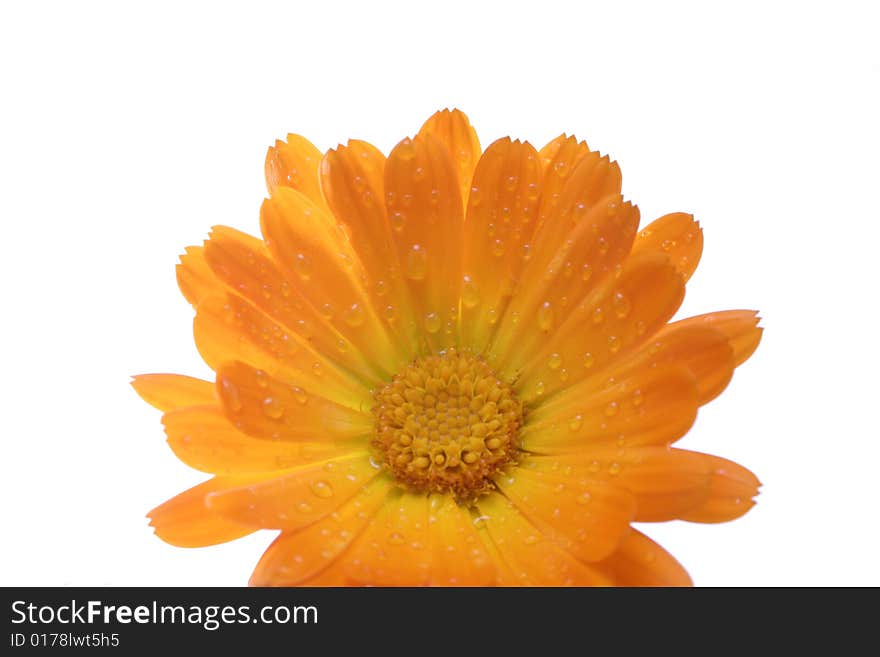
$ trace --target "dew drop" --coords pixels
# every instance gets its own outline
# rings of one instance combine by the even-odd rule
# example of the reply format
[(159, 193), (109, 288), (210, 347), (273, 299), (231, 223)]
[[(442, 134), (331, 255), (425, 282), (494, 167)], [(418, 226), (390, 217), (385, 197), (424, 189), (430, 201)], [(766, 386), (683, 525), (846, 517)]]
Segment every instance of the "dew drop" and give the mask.
[(320, 306), (319, 311), (322, 317), (328, 321), (332, 319), (334, 315), (334, 311), (332, 305), (329, 303), (325, 303)]
[(416, 167), (413, 171), (413, 177), (412, 175), (414, 181), (418, 182), (424, 179), (426, 174), (424, 167)]
[(396, 310), (395, 306), (388, 304), (383, 310), (383, 314), (387, 321), (392, 322), (396, 317)]
[(591, 319), (594, 324), (601, 324), (604, 320), (604, 310), (600, 307), (596, 307), (592, 313)]
[(535, 395), (537, 396), (541, 396), (544, 394), (545, 390), (545, 385), (543, 381), (538, 381), (535, 386)]
[(631, 307), (631, 303), (622, 291), (618, 291), (613, 295), (612, 302), (615, 313), (618, 318), (623, 319), (630, 313)]
[(513, 192), (516, 188), (518, 179), (516, 175), (510, 175), (505, 178), (504, 185), (507, 190)]
[(224, 400), (227, 406), (232, 412), (237, 413), (241, 411), (243, 407), (238, 387), (227, 378), (223, 378), (221, 381), (221, 387)]
[(297, 506), (297, 510), (302, 513), (306, 513), (307, 514), (312, 512), (313, 508), (306, 502), (300, 502)]
[(661, 244), (661, 248), (665, 251), (668, 252), (672, 250), (675, 246), (676, 245), (675, 241), (666, 239), (668, 240), (664, 240)]
[(481, 200), (481, 192), (478, 186), (473, 186), (470, 191), (469, 198), (469, 205), (476, 207), (480, 206)]
[(619, 405), (617, 401), (609, 402), (605, 408), (604, 413), (606, 417), (612, 417), (618, 414), (619, 410)]
[(403, 535), (398, 532), (393, 532), (388, 535), (388, 543), (392, 545), (400, 545), (404, 543), (404, 539)]
[(581, 505), (588, 505), (591, 501), (591, 494), (587, 491), (585, 491), (576, 497), (576, 502)]
[(619, 338), (614, 335), (608, 336), (608, 345), (609, 349), (613, 354), (619, 351), (621, 346)]
[(544, 301), (538, 311), (537, 318), (537, 323), (540, 330), (546, 332), (552, 328), (555, 322), (555, 312), (550, 301)]
[(326, 499), (332, 497), (334, 493), (332, 487), (328, 482), (321, 480), (309, 484), (313, 494), (320, 498)]
[(423, 280), (427, 274), (427, 252), (420, 244), (414, 244), (411, 248), (407, 256), (406, 268), (406, 272), (409, 279), (417, 281)]
[(644, 402), (644, 397), (640, 389), (636, 389), (632, 395), (632, 400), (633, 406), (637, 407), (641, 406)]
[(293, 386), (291, 391), (295, 399), (299, 404), (304, 405), (308, 402), (308, 396), (306, 392), (301, 388), (297, 386)]
[(619, 463), (615, 462), (614, 462), (609, 465), (609, 466), (608, 470), (610, 475), (617, 475), (621, 472), (621, 467)]
[(522, 245), (522, 260), (526, 261), (530, 260), (531, 256), (531, 245), (527, 243)]
[(323, 374), (323, 368), (320, 362), (315, 361), (312, 365), (312, 370), (313, 374), (317, 377), (321, 377)]
[(581, 274), (582, 280), (585, 282), (589, 281), (592, 276), (593, 271), (592, 267), (589, 263), (585, 263), (582, 267)]
[(269, 383), (268, 377), (265, 371), (257, 369), (259, 370), (255, 370), (254, 374), (257, 386), (264, 389), (268, 387)]
[(310, 258), (305, 254), (300, 252), (296, 254), (293, 264), (295, 270), (302, 280), (306, 281), (311, 278), (313, 266)]
[(498, 313), (497, 309), (493, 307), (487, 311), (487, 320), (490, 325), (495, 325), (498, 320)]
[(568, 174), (568, 170), (566, 162), (562, 160), (555, 162), (553, 169), (560, 178), (565, 178)]
[(271, 419), (278, 420), (283, 416), (284, 409), (280, 402), (274, 397), (270, 397), (263, 398), (262, 405), (264, 414)]
[(461, 295), (462, 303), (466, 308), (471, 309), (477, 306), (480, 302), (480, 296), (478, 288), (469, 275), (465, 275), (463, 279), (462, 291)]
[(365, 320), (365, 314), (362, 307), (358, 303), (354, 303), (344, 311), (344, 319), (347, 324), (352, 327), (355, 328), (362, 326)]
[(398, 233), (402, 231), (405, 225), (406, 221), (406, 216), (404, 212), (400, 211), (395, 211), (390, 214), (389, 219), (391, 225), (394, 230)]
[(428, 333), (433, 334), (437, 333), (441, 327), (441, 320), (439, 316), (436, 312), (430, 312), (425, 315), (424, 321), (425, 329)]
[(407, 138), (400, 142), (394, 150), (394, 154), (401, 160), (406, 161), (412, 160), (415, 156), (415, 148), (411, 139)]
[(499, 257), (503, 255), (505, 250), (504, 243), (499, 239), (495, 239), (491, 245), (491, 251), (494, 256)]
[(583, 362), (584, 368), (588, 369), (592, 367), (595, 361), (594, 357), (591, 352), (587, 352), (584, 356)]
[(383, 280), (381, 279), (376, 281), (375, 286), (375, 292), (377, 296), (384, 296), (388, 291), (388, 284)]
[(575, 432), (579, 431), (582, 427), (583, 419), (582, 415), (578, 414), (570, 421), (569, 426), (570, 431)]
[(558, 353), (552, 353), (547, 362), (548, 369), (555, 370), (559, 369), (563, 361), (562, 356)]

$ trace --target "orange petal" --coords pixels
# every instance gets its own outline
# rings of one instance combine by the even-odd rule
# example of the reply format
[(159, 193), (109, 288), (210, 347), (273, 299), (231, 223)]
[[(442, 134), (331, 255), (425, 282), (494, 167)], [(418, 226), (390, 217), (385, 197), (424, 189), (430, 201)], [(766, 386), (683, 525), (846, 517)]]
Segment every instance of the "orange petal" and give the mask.
[(371, 465), (366, 451), (360, 455), (353, 455), (286, 471), (252, 483), (212, 493), (207, 498), (208, 508), (232, 521), (253, 527), (288, 530), (297, 530), (320, 519), (339, 508), (346, 501), (361, 490), (380, 471)]
[(207, 495), (238, 484), (242, 479), (223, 477), (215, 477), (183, 492), (150, 511), (147, 515), (151, 519), (150, 526), (154, 527), (156, 535), (169, 544), (181, 547), (200, 547), (227, 542), (253, 533), (256, 529), (227, 519), (209, 510), (206, 505)]
[(315, 350), (371, 385), (375, 385), (380, 379), (359, 350), (352, 348), (347, 340), (327, 321), (320, 308), (313, 307), (302, 295), (297, 285), (284, 276), (267, 252), (264, 243), (256, 238), (227, 227), (217, 226), (212, 231), (211, 237), (205, 246), (205, 256), (214, 273), (235, 293), (248, 301), (272, 319), (297, 335), (299, 341), (311, 344)]
[(180, 262), (176, 267), (176, 273), (178, 285), (183, 295), (195, 307), (205, 296), (223, 288), (220, 282), (216, 277), (205, 259), (203, 246), (191, 246), (185, 248), (185, 254), (180, 257)]
[(337, 457), (356, 451), (363, 451), (363, 444), (342, 442), (334, 443), (328, 441), (313, 442), (267, 441), (253, 438), (235, 429), (216, 404), (211, 406), (192, 406), (168, 412), (162, 417), (169, 445), (181, 461), (194, 468), (206, 472), (225, 475), (269, 472), (287, 469)]
[(431, 495), (429, 503), (429, 516), (428, 521), (432, 559), (430, 581), (431, 586), (491, 586), (495, 581), (495, 569), (492, 558), (479, 538), (470, 513), (456, 502), (450, 495)]
[(424, 586), (430, 582), (432, 554), (428, 529), (428, 498), (423, 495), (400, 493), (389, 499), (352, 548), (350, 555), (346, 557), (345, 572), (349, 579), (358, 584), (378, 586)]
[(698, 405), (694, 376), (683, 367), (673, 364), (654, 367), (642, 367), (610, 379), (590, 380), (564, 391), (531, 413), (521, 433), (521, 448), (531, 452), (545, 454), (580, 452), (603, 446), (626, 446), (668, 444), (683, 436), (691, 427), (696, 417)]
[(636, 504), (635, 522), (656, 522), (677, 519), (695, 519), (705, 514), (704, 522), (719, 522), (743, 515), (752, 505), (751, 498), (757, 494), (758, 479), (743, 467), (715, 456), (690, 451), (651, 446), (631, 448), (599, 448), (575, 454), (531, 457), (527, 462), (545, 471), (554, 468), (571, 471), (571, 477), (588, 477), (601, 480), (630, 491), (635, 496)]
[(378, 315), (367, 290), (367, 274), (343, 229), (331, 215), (314, 204), (301, 194), (290, 189), (278, 189), (271, 199), (264, 200), (261, 210), (261, 225), (266, 244), (275, 262), (301, 298), (313, 308), (318, 309), (323, 319), (350, 343), (349, 348), (365, 353), (381, 378), (387, 378), (406, 361), (405, 352), (399, 352), (384, 319)]
[(523, 249), (532, 237), (540, 194), (540, 166), (536, 152), (530, 144), (506, 139), (495, 141), (481, 157), (476, 169), (464, 227), (463, 249), (464, 253), (461, 305), (462, 323), (462, 345), (478, 353), (484, 350), (499, 318), (503, 315), (515, 283), (519, 278), (528, 253)]
[[(529, 259), (492, 347), (491, 357), (501, 363), (501, 371), (513, 377), (541, 346), (554, 342), (557, 330), (573, 310), (579, 308), (593, 308), (614, 272), (629, 252), (639, 219), (638, 210), (619, 196), (611, 196), (583, 211), (585, 215), (575, 223), (565, 218), (558, 221), (568, 223), (570, 229), (562, 243), (535, 247), (536, 253)], [(570, 212), (579, 212), (573, 206)]]
[(391, 480), (385, 477), (377, 477), (335, 512), (299, 531), (283, 532), (268, 548), (258, 563), (250, 580), (250, 586), (294, 586), (319, 575), (338, 559), (361, 533), (385, 501), (392, 485)]
[(216, 403), (217, 399), (213, 383), (187, 376), (174, 374), (145, 374), (132, 377), (131, 384), (142, 399), (159, 410), (166, 411), (187, 406)]
[(327, 152), (321, 167), (323, 191), (335, 216), (345, 227), (351, 242), (367, 274), (373, 304), (380, 312), (400, 349), (411, 359), (416, 355), (418, 344), (415, 332), (415, 321), (405, 282), (400, 275), (400, 266), (385, 208), (384, 172), (385, 156), (373, 146), (363, 141), (352, 140), (346, 145)]
[(497, 493), (492, 493), (478, 500), (479, 520), (497, 551), (498, 557), (504, 561), (507, 572), (513, 581), (501, 580), (504, 585), (547, 586), (597, 586), (608, 585), (612, 582), (599, 571), (576, 559), (558, 544), (547, 537), (516, 509), (513, 504)]
[(698, 222), (694, 221), (693, 216), (685, 213), (673, 213), (662, 216), (651, 223), (640, 232), (633, 246), (633, 254), (648, 253), (665, 253), (686, 282), (697, 268), (703, 248), (703, 234)]
[(410, 291), (418, 324), (425, 341), (424, 347), (433, 352), (455, 344), (458, 334), (458, 311), (461, 277), (462, 207), (457, 177), (445, 147), (429, 134), (411, 139), (405, 139), (390, 153), (385, 170), (386, 207), (402, 272)]
[(651, 587), (688, 587), (693, 586), (692, 580), (687, 572), (675, 558), (659, 545), (637, 530), (631, 529), (614, 553), (597, 565), (609, 574), (616, 586)]
[(518, 467), (496, 478), (495, 483), (528, 519), (546, 535), (579, 559), (587, 562), (600, 560), (613, 551), (632, 520), (634, 512), (633, 498), (627, 490), (583, 473), (568, 472), (549, 457), (529, 457)]
[(672, 331), (691, 326), (697, 326), (708, 327), (718, 331), (725, 335), (733, 352), (732, 356), (734, 367), (738, 366), (750, 357), (757, 347), (761, 339), (763, 328), (757, 326), (760, 319), (756, 311), (748, 310), (730, 310), (714, 312), (689, 318), (671, 324), (666, 330)]
[(681, 515), (682, 519), (694, 522), (707, 523), (725, 522), (740, 517), (750, 510), (755, 504), (753, 499), (758, 493), (760, 482), (754, 474), (742, 466), (731, 461), (710, 455), (703, 455), (707, 460), (711, 475), (709, 494), (702, 504)]
[(319, 150), (310, 142), (300, 135), (288, 134), (287, 142), (277, 140), (274, 147), (268, 149), (265, 164), (265, 176), (269, 193), (273, 194), (281, 187), (291, 188), (304, 194), (316, 205), (326, 207), (322, 196), (318, 171), (322, 156)]
[[(600, 158), (598, 153), (591, 152), (586, 143), (578, 140), (573, 136), (567, 136), (563, 134), (553, 140), (541, 149), (539, 155), (544, 172), (541, 204), (539, 212), (539, 226), (549, 220), (554, 220), (557, 215), (562, 190), (573, 171), (575, 171), (582, 160), (588, 157), (594, 166)], [(620, 178), (619, 168), (613, 163), (612, 178)], [(609, 193), (620, 193), (620, 184)], [(583, 175), (584, 170), (578, 175)]]
[(217, 371), (217, 390), (225, 414), (235, 427), (252, 436), (274, 440), (315, 442), (367, 436), (372, 432), (374, 424), (372, 416), (335, 403), (320, 396), (320, 388), (307, 389), (289, 384), (245, 363), (234, 361), (220, 366)]
[(419, 136), (430, 135), (444, 145), (455, 168), (461, 191), (461, 198), (466, 205), (471, 186), (471, 182), (481, 151), (480, 142), (466, 115), (458, 109), (449, 110), (445, 109), (435, 113), (424, 123), (419, 132)]
[(244, 299), (232, 294), (223, 293), (206, 297), (198, 306), (194, 323), (194, 334), (196, 345), (202, 357), (215, 372), (227, 361), (243, 361), (288, 383), (310, 389), (320, 389), (323, 396), (337, 403), (355, 409), (368, 407), (373, 402), (369, 390), (359, 379), (316, 351), (308, 341), (275, 321)]
[[(535, 402), (575, 383), (617, 359), (625, 356), (664, 325), (680, 306), (684, 293), (684, 284), (680, 275), (664, 256), (656, 254), (645, 255), (628, 259), (621, 275), (596, 299), (587, 299), (579, 305), (523, 369), (518, 385), (521, 391), (520, 398), (525, 402)], [(530, 324), (541, 323), (530, 319)]]

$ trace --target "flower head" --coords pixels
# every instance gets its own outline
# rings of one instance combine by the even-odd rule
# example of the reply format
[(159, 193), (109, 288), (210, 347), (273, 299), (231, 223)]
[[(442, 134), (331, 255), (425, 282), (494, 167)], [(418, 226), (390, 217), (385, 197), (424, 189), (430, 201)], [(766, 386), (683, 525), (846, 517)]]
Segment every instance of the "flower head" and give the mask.
[(414, 138), (401, 141), (387, 157), (370, 144), (356, 140), (322, 154), (296, 134), (268, 149), (266, 174), (270, 195), (261, 208), (262, 240), (220, 225), (202, 246), (188, 248), (178, 267), (179, 288), (195, 308), (194, 334), (198, 350), (217, 375), (215, 383), (167, 373), (135, 377), (134, 386), (145, 400), (162, 410), (169, 445), (183, 462), (214, 477), (164, 503), (149, 514), (158, 537), (177, 546), (204, 546), (232, 540), (262, 528), (281, 530), (251, 576), (255, 585), (630, 585), (689, 585), (686, 570), (630, 523), (678, 519), (721, 523), (751, 509), (759, 482), (750, 471), (723, 458), (670, 447), (692, 426), (698, 407), (718, 395), (761, 340), (754, 311), (722, 311), (671, 323), (702, 252), (702, 230), (689, 214), (666, 214), (638, 232), (639, 209), (622, 198), (619, 166), (572, 137), (560, 136), (538, 152), (529, 143), (500, 138), (483, 151), (464, 113), (444, 110), (433, 115)]

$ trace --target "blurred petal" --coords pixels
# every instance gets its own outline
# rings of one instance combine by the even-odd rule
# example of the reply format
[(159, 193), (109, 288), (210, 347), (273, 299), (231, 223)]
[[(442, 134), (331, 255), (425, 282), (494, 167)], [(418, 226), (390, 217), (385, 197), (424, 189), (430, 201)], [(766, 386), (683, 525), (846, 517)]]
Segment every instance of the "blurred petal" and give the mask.
[(172, 374), (145, 374), (132, 377), (131, 384), (142, 399), (159, 410), (166, 411), (187, 406), (216, 403), (217, 399), (213, 383), (187, 376)]
[(402, 274), (407, 284), (425, 349), (435, 351), (454, 345), (458, 336), (458, 310), (461, 279), (462, 205), (457, 176), (445, 147), (429, 134), (411, 139), (404, 139), (391, 152), (385, 167), (386, 206)]
[(371, 385), (375, 385), (381, 378), (360, 351), (352, 348), (345, 335), (338, 332), (326, 318), (327, 312), (313, 306), (301, 293), (297, 285), (288, 280), (273, 261), (261, 240), (229, 228), (218, 226), (213, 229), (211, 237), (205, 246), (205, 256), (214, 273), (226, 284), (230, 291), (245, 299), (272, 319), (298, 336), (298, 341), (308, 343), (326, 358)]
[(638, 235), (633, 246), (633, 254), (649, 253), (665, 253), (686, 282), (697, 268), (703, 248), (703, 236), (699, 223), (694, 220), (692, 215), (684, 213), (673, 213), (662, 216), (645, 227)]
[(518, 385), (523, 402), (537, 403), (541, 397), (548, 398), (619, 358), (623, 358), (661, 328), (680, 306), (684, 293), (684, 284), (680, 275), (663, 255), (647, 254), (628, 260), (619, 277), (596, 299), (588, 299), (578, 305), (524, 367)]
[(253, 438), (236, 429), (217, 406), (192, 406), (167, 412), (163, 417), (163, 422), (170, 446), (180, 460), (191, 467), (205, 472), (228, 475), (271, 472), (295, 467), (342, 456), (357, 450), (363, 450), (363, 445), (344, 441), (331, 441), (323, 438), (313, 442), (272, 441)]
[(433, 586), (490, 586), (495, 582), (496, 574), (492, 559), (481, 541), (473, 524), (473, 519), (467, 509), (460, 505), (449, 495), (436, 494), (430, 497), (428, 522), (430, 539), (430, 549), (433, 556), (429, 583)]
[(339, 404), (356, 409), (370, 407), (372, 398), (366, 385), (359, 379), (316, 351), (309, 341), (278, 323), (246, 300), (233, 294), (224, 293), (207, 297), (198, 306), (194, 323), (194, 334), (196, 345), (202, 357), (215, 372), (227, 361), (241, 361), (284, 381), (291, 386), (300, 386), (306, 389), (320, 389), (323, 396)]
[(612, 584), (610, 580), (598, 570), (576, 559), (558, 544), (546, 536), (508, 501), (498, 493), (492, 493), (478, 500), (479, 520), (483, 525), (513, 581), (504, 581), (506, 585), (515, 584), (530, 586), (599, 586)]
[(408, 290), (400, 273), (401, 269), (386, 212), (384, 175), (385, 157), (380, 151), (367, 142), (352, 140), (347, 145), (328, 151), (323, 161), (321, 171), (323, 190), (336, 219), (342, 223), (366, 273), (372, 301), (401, 351), (410, 359), (416, 355), (418, 348), (415, 320)]
[(761, 339), (763, 328), (757, 326), (760, 319), (756, 311), (746, 310), (729, 310), (709, 313), (685, 319), (669, 325), (664, 331), (676, 331), (685, 327), (700, 326), (713, 329), (719, 331), (726, 336), (732, 350), (733, 366), (737, 367), (750, 357), (757, 347)]
[(320, 396), (320, 388), (310, 389), (290, 385), (262, 371), (244, 363), (232, 361), (224, 364), (217, 370), (217, 389), (224, 413), (233, 425), (248, 435), (274, 440), (317, 442), (347, 438), (365, 437), (364, 446), (375, 425), (369, 412), (361, 412), (335, 403)]
[(322, 157), (321, 152), (310, 142), (300, 135), (289, 134), (286, 142), (277, 140), (274, 147), (269, 148), (265, 162), (265, 174), (268, 191), (273, 194), (281, 187), (286, 187), (302, 193), (318, 206), (325, 206), (321, 191), (318, 170)]
[(626, 490), (583, 472), (568, 471), (551, 457), (528, 457), (521, 465), (496, 478), (495, 482), (501, 491), (537, 528), (579, 559), (588, 562), (602, 559), (613, 551), (632, 520), (635, 509), (632, 495)]
[(388, 478), (378, 476), (335, 512), (299, 531), (283, 532), (266, 550), (255, 569), (250, 581), (250, 586), (294, 586), (318, 575), (339, 559), (370, 522), (378, 510), (385, 502), (392, 485)]
[(176, 275), (179, 288), (186, 299), (195, 307), (206, 296), (222, 288), (222, 284), (216, 277), (205, 259), (203, 246), (191, 246), (185, 248), (185, 253), (180, 258), (180, 262), (176, 267)]
[(371, 465), (366, 451), (353, 455), (282, 472), (261, 480), (209, 494), (207, 498), (208, 508), (228, 519), (241, 524), (257, 528), (296, 530), (312, 523), (333, 512), (365, 486), (379, 471)]
[(540, 166), (536, 152), (531, 145), (506, 138), (493, 142), (480, 159), (474, 177), (464, 230), (463, 246), (464, 252), (461, 300), (462, 330), (461, 345), (478, 353), (483, 351), (506, 308), (515, 284), (519, 279), (528, 254), (526, 247), (533, 234), (540, 194)]
[(454, 166), (461, 191), (461, 198), (466, 206), (471, 186), (471, 180), (481, 152), (480, 144), (476, 132), (471, 126), (467, 116), (458, 109), (449, 110), (445, 109), (434, 113), (423, 125), (419, 132), (419, 136), (430, 135), (435, 138), (446, 148), (450, 159)]
[(352, 548), (351, 553), (346, 559), (345, 571), (349, 580), (362, 585), (385, 586), (425, 586), (430, 580), (432, 557), (429, 541), (428, 524), (428, 498), (423, 495), (400, 493), (389, 499)]
[(696, 418), (698, 403), (693, 375), (680, 365), (636, 368), (622, 376), (590, 382), (564, 391), (554, 399), (539, 407), (530, 415), (520, 435), (522, 448), (533, 453), (550, 454), (584, 452), (599, 447), (615, 446), (664, 445), (674, 442), (688, 431)]
[(689, 587), (694, 585), (687, 572), (678, 561), (659, 545), (637, 530), (631, 529), (614, 553), (597, 565), (611, 576), (616, 586), (651, 587)]
[(240, 484), (241, 479), (222, 477), (216, 477), (183, 492), (150, 511), (147, 515), (157, 536), (167, 543), (180, 547), (200, 547), (227, 542), (253, 533), (256, 529), (230, 520), (210, 511), (206, 505), (207, 494)]

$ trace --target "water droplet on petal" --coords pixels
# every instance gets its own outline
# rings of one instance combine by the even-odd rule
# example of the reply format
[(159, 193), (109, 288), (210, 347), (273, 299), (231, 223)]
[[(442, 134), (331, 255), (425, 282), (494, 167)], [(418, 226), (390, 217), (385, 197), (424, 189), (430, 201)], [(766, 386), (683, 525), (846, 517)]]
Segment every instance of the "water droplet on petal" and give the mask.
[(581, 428), (583, 423), (583, 419), (582, 415), (578, 414), (573, 418), (569, 424), (570, 431), (575, 432), (579, 431)]
[(420, 244), (414, 244), (407, 255), (406, 270), (407, 276), (412, 280), (419, 281), (424, 279), (427, 274), (427, 252)]
[(363, 325), (365, 320), (365, 314), (362, 307), (357, 303), (353, 303), (344, 313), (344, 319), (347, 324), (352, 327), (355, 328)]
[(310, 279), (313, 267), (311, 260), (305, 253), (297, 253), (294, 258), (293, 265), (295, 270), (302, 280), (306, 281)]
[(463, 279), (462, 291), (461, 295), (462, 303), (466, 308), (471, 309), (475, 307), (479, 304), (480, 300), (479, 290), (469, 275), (465, 275)]
[(617, 291), (612, 298), (612, 302), (615, 313), (619, 319), (623, 319), (628, 315), (631, 309), (631, 303), (622, 291)]
[(263, 399), (262, 406), (264, 414), (271, 419), (280, 419), (283, 415), (284, 408), (275, 397), (267, 397)]
[(547, 362), (547, 366), (552, 370), (557, 370), (561, 366), (563, 361), (562, 356), (558, 353), (552, 353)]
[(389, 220), (392, 227), (398, 233), (402, 231), (405, 225), (406, 221), (406, 215), (401, 211), (392, 211), (389, 216)]
[(545, 301), (538, 310), (537, 321), (539, 329), (545, 332), (549, 331), (553, 326), (555, 322), (555, 312), (552, 307), (552, 305), (549, 301)]
[(257, 369), (259, 370), (255, 370), (254, 374), (257, 386), (264, 389), (268, 387), (269, 383), (268, 377), (265, 371)]
[(604, 413), (608, 417), (612, 417), (616, 415), (619, 411), (619, 404), (615, 401), (611, 401), (606, 407)]
[(334, 493), (332, 487), (328, 482), (321, 480), (311, 483), (310, 487), (312, 491), (317, 497), (326, 499), (332, 497)]
[(491, 244), (491, 251), (494, 256), (499, 257), (503, 255), (505, 250), (504, 243), (499, 239), (495, 239)]
[(296, 401), (302, 405), (306, 404), (308, 400), (308, 396), (306, 392), (301, 388), (293, 385), (291, 391)]
[(592, 367), (595, 361), (594, 356), (588, 351), (584, 356), (583, 362), (584, 368), (588, 369)]
[(425, 322), (425, 330), (429, 333), (434, 334), (438, 332), (441, 327), (441, 320), (439, 316), (436, 312), (430, 312), (425, 315), (424, 324)]

